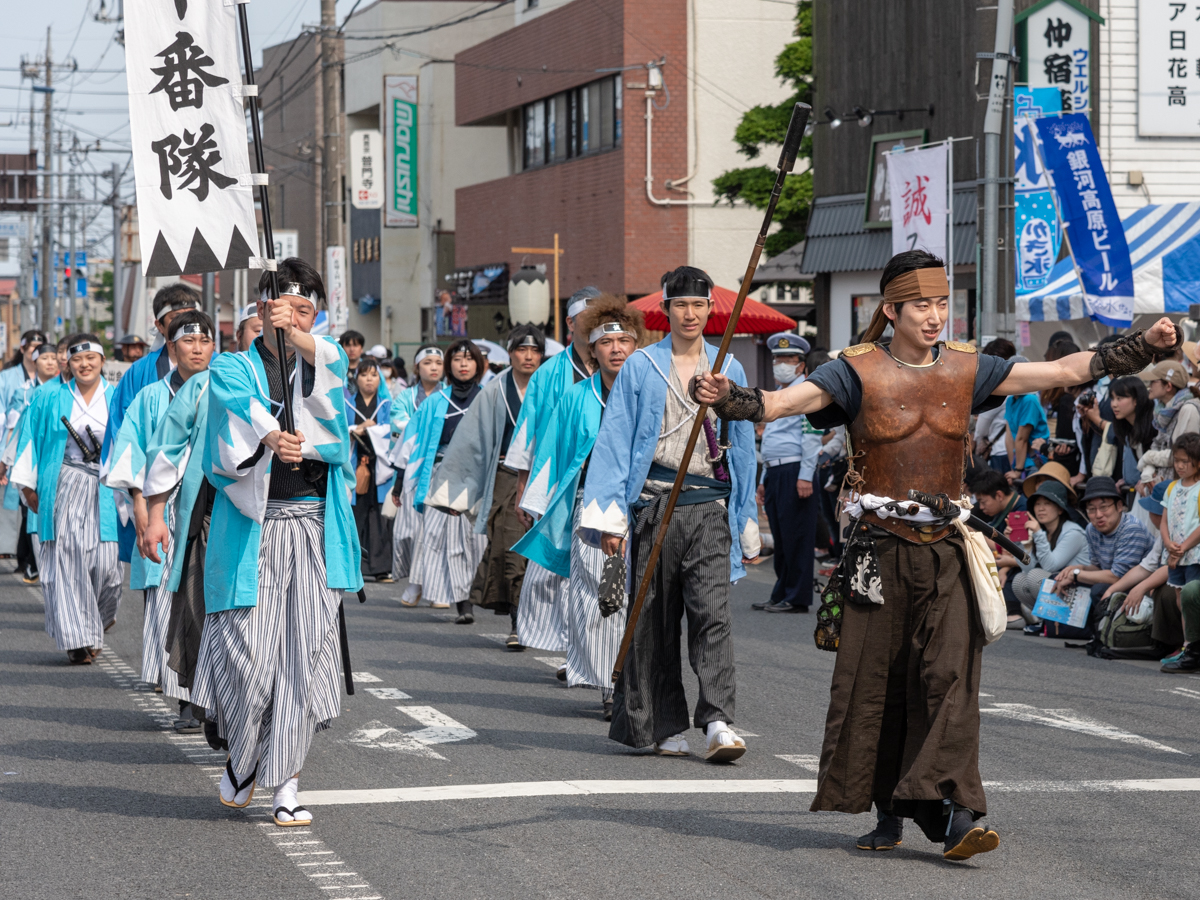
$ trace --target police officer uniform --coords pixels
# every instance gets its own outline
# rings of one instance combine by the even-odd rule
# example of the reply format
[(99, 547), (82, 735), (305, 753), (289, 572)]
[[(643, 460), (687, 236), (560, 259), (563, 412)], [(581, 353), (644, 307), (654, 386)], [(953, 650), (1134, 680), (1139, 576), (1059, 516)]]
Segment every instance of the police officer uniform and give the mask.
[[(761, 443), (763, 465), (761, 481), (764, 488), (764, 503), (774, 541), (774, 567), (777, 578), (769, 603), (754, 604), (754, 608), (775, 612), (807, 612), (813, 598), (814, 553), (819, 507), (818, 486), (814, 484), (814, 475), (822, 445), (821, 432), (813, 428), (802, 414), (772, 421), (765, 426)], [(777, 365), (776, 380), (779, 389), (802, 382), (805, 375), (792, 376), (784, 370), (793, 368), (779, 360), (797, 356), (802, 363), (811, 348), (807, 340), (793, 332), (773, 334), (766, 342)], [(807, 482), (813, 487), (809, 496), (801, 498), (798, 493), (797, 482)]]

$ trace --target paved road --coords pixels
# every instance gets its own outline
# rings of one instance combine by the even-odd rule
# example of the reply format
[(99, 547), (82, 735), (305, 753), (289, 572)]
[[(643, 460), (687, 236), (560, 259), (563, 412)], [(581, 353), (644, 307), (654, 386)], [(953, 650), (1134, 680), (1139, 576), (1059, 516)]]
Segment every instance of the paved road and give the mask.
[(506, 652), (498, 641), (507, 620), (484, 614), (473, 627), (456, 626), (434, 610), (398, 607), (399, 587), (368, 585), (368, 604), (346, 604), (359, 689), (331, 730), (317, 736), (300, 786), (316, 820), (311, 829), (278, 829), (269, 821), (269, 791), (244, 812), (219, 806), (215, 781), (224, 760), (198, 739), (169, 732), (170, 711), (135, 679), (140, 667), (141, 597), (128, 593), (100, 664), (70, 668), (43, 632), (40, 592), (5, 574), (0, 583), (0, 896), (24, 899), (93, 895), (132, 898), (521, 898), (829, 897), (848, 898), (1081, 898), (1091, 900), (1200, 896), (1192, 823), (1200, 786), (1200, 678), (1165, 677), (1148, 664), (1100, 661), (1054, 642), (1011, 633), (985, 652), (982, 770), (989, 789), (989, 821), (1003, 836), (1000, 850), (964, 864), (948, 865), (915, 828), (895, 853), (869, 854), (854, 850), (852, 838), (872, 828), (873, 817), (808, 813), (833, 658), (812, 646), (812, 616), (771, 616), (748, 609), (770, 589), (765, 565), (734, 590), (734, 625), (739, 682), (737, 729), (746, 734), (750, 752), (732, 767), (635, 753), (607, 740), (596, 691), (563, 688), (545, 651)]

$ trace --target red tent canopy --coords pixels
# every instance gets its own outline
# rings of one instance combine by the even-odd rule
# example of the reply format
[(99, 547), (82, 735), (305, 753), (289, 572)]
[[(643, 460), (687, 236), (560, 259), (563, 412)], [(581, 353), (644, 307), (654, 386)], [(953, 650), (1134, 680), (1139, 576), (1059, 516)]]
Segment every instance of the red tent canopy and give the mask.
[[(736, 334), (772, 334), (783, 331), (790, 331), (796, 329), (796, 321), (748, 297), (745, 302), (736, 327)], [(704, 330), (705, 335), (723, 335), (737, 298), (737, 292), (715, 285), (713, 292), (714, 307)], [(668, 318), (661, 310), (662, 291), (635, 300), (631, 304), (645, 313), (645, 324), (648, 329), (665, 332), (669, 330)]]

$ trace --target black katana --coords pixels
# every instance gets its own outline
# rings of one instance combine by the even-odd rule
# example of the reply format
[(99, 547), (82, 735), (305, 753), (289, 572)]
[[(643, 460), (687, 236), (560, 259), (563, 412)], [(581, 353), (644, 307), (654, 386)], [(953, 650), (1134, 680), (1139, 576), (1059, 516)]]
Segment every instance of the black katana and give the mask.
[[(998, 530), (974, 515), (969, 515), (964, 523), (996, 543), (1025, 565), (1032, 561), (1029, 553)], [(910, 490), (908, 496), (910, 500), (928, 507), (935, 515), (947, 518), (959, 518), (962, 508), (956, 504), (945, 494), (931, 495), (915, 490)]]
[[(793, 169), (811, 110), (807, 103), (795, 103), (778, 164), (776, 180), (767, 206), (762, 226), (758, 235), (739, 291), (711, 371), (720, 373), (755, 273), (786, 177)], [(668, 526), (676, 506), (688, 468), (687, 463), (681, 463), (667, 501), (635, 600), (631, 607), (612, 676), (614, 684), (619, 679), (650, 584), (655, 572)], [(700, 403), (681, 460), (691, 460), (709, 405)]]
[(93, 443), (93, 448), (89, 448), (65, 415), (59, 418), (66, 428), (70, 437), (74, 440), (83, 455), (83, 461), (89, 463), (98, 462), (101, 454), (101, 444), (97, 441), (89, 426), (85, 427)]

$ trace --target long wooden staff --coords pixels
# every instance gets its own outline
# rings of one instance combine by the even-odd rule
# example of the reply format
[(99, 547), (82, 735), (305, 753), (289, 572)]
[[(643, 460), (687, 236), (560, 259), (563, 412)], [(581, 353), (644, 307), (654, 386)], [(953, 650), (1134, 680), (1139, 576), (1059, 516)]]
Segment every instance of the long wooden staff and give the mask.
[[(795, 103), (778, 166), (777, 176), (760, 231), (757, 237), (738, 295), (712, 368), (713, 373), (721, 371), (763, 249), (786, 176), (792, 171), (812, 107), (804, 103)], [(667, 529), (681, 492), (684, 479), (708, 409), (707, 404), (700, 404), (656, 535), (634, 603), (630, 610), (612, 677), (614, 684), (619, 679), (651, 581), (654, 577)]]

